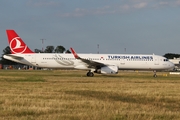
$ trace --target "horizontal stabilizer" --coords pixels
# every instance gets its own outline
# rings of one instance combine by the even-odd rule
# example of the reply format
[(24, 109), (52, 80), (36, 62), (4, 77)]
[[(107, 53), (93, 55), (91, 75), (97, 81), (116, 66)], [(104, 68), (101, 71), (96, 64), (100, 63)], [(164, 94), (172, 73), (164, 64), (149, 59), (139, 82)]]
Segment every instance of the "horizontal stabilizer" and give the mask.
[(5, 56), (6, 56), (16, 59), (23, 59), (24, 57), (19, 56), (16, 54), (9, 54), (3, 56), (5, 59)]

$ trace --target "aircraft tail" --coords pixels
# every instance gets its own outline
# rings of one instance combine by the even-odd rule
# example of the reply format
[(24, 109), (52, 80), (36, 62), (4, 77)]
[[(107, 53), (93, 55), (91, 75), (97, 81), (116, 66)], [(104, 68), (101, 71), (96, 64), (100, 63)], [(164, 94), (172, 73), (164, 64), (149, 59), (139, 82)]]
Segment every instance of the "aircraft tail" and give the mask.
[(7, 35), (10, 49), (11, 49), (11, 53), (13, 54), (17, 54), (30, 53), (35, 53), (30, 49), (29, 48), (18, 35), (14, 30), (6, 30)]

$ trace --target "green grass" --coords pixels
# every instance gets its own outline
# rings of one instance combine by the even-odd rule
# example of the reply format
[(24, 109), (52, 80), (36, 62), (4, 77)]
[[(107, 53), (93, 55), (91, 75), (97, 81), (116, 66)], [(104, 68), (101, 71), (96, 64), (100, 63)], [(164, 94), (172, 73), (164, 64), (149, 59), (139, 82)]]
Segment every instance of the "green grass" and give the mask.
[(172, 120), (176, 120), (180, 119), (180, 82), (179, 75), (170, 75), (166, 72), (158, 72), (158, 78), (152, 78), (153, 72), (133, 72), (121, 71), (116, 75), (96, 75), (93, 77), (86, 77), (86, 71), (66, 70), (37, 71), (5, 70), (1, 70), (0, 73), (0, 119), (20, 120), (29, 119), (29, 120), (46, 119), (57, 120), (61, 119), (74, 120), (123, 120)]

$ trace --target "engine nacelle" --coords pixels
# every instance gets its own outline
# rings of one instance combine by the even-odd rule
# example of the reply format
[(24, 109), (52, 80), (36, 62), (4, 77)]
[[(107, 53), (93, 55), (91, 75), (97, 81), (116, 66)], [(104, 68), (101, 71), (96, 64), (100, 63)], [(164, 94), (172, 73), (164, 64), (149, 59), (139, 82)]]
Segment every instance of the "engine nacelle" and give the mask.
[(74, 67), (76, 69), (86, 70), (87, 68), (87, 66), (83, 65), (79, 65)]
[(96, 73), (97, 71), (97, 73), (106, 74), (117, 74), (118, 72), (118, 67), (114, 65), (111, 65), (107, 66), (101, 67), (101, 69), (97, 69)]

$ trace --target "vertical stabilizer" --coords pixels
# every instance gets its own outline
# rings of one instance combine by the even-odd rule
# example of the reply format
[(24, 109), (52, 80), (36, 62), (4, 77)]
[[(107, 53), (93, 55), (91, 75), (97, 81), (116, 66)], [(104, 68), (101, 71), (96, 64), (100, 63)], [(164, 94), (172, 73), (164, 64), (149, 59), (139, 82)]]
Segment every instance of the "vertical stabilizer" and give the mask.
[(9, 46), (11, 50), (12, 55), (13, 54), (17, 54), (30, 53), (35, 53), (30, 49), (29, 48), (24, 42), (18, 35), (14, 30), (6, 30), (7, 35), (8, 39)]

